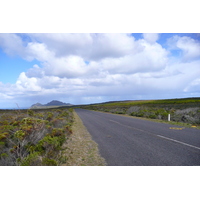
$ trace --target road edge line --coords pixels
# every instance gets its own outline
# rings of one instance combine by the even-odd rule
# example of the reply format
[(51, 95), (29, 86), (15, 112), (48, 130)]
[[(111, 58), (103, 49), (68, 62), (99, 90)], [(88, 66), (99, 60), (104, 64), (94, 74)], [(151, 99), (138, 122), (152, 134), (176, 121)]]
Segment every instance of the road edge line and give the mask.
[(159, 135), (157, 135), (157, 136), (168, 140), (173, 141), (177, 143), (183, 144), (183, 145), (187, 146), (200, 150), (200, 147), (197, 147), (183, 142), (176, 140), (166, 137)]

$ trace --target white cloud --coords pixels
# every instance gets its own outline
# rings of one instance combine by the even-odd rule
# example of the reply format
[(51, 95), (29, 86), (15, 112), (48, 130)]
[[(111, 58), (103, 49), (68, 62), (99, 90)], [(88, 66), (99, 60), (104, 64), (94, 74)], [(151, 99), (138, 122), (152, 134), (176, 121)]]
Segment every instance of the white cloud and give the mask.
[(38, 81), (36, 77), (32, 77), (30, 78), (26, 76), (25, 72), (22, 72), (19, 76), (19, 77), (16, 83), (16, 87), (20, 90), (25, 92), (28, 91), (34, 92), (35, 91), (41, 91), (41, 87), (38, 85)]
[(73, 34), (67, 33), (69, 34), (60, 33), (62, 34), (57, 33), (37, 34), (39, 33), (35, 34), (28, 34), (35, 42), (38, 41), (41, 43), (45, 43), (49, 50), (55, 52), (55, 55), (58, 57), (73, 55), (78, 55), (82, 56), (86, 54), (86, 49), (88, 50), (91, 45), (92, 45), (93, 41), (91, 34), (82, 33), (84, 34), (78, 33)]
[(110, 58), (104, 59), (101, 63), (100, 68), (106, 71), (107, 71), (112, 74), (130, 74), (141, 72), (150, 72), (162, 70), (166, 65), (168, 61), (168, 53), (164, 48), (163, 50), (162, 46), (156, 43), (154, 44), (150, 44), (148, 43), (144, 40), (139, 40), (138, 43), (142, 48), (144, 50), (137, 53), (129, 54), (123, 57), (117, 58)]
[(17, 55), (23, 58), (24, 58), (24, 55), (26, 51), (25, 50), (25, 45), (26, 45), (18, 35), (11, 33), (12, 34), (3, 33), (1, 34), (0, 35), (0, 47), (2, 47), (2, 48), (8, 55), (13, 56)]
[(94, 60), (98, 60), (96, 61), (106, 58), (117, 58), (122, 57), (131, 53), (132, 54), (138, 52), (136, 51), (140, 51), (140, 48), (135, 41), (133, 37), (128, 34), (93, 34), (92, 36), (93, 40), (93, 44), (91, 48), (88, 52), (89, 52), (88, 58)]
[(75, 56), (69, 56), (67, 57), (57, 58), (53, 57), (44, 63), (44, 70), (45, 74), (49, 76), (51, 75), (55, 75), (55, 76), (71, 78), (76, 77), (81, 77), (87, 73), (91, 73), (90, 72), (87, 65), (81, 57)]
[(144, 40), (152, 44), (156, 42), (159, 38), (159, 34), (155, 33), (143, 33), (143, 36)]
[(49, 59), (54, 53), (47, 49), (46, 45), (44, 43), (30, 42), (27, 43), (23, 41), (21, 37), (15, 34), (0, 34), (0, 45), (7, 54), (13, 56), (13, 55), (17, 55), (21, 57), (26, 60), (31, 61), (35, 59), (39, 60), (40, 61), (45, 61)]
[(118, 57), (123, 56), (129, 53), (137, 50), (137, 48), (134, 41), (134, 37), (129, 34), (89, 34), (83, 33), (85, 34), (76, 33), (78, 34), (28, 34), (33, 40), (45, 43), (49, 50), (55, 52), (55, 57), (64, 57), (73, 55), (82, 57), (85, 60), (98, 60), (109, 57)]
[(52, 57), (54, 57), (54, 52), (53, 52), (48, 49), (47, 48), (46, 44), (43, 43), (29, 42), (26, 47), (26, 51), (25, 56), (24, 54), (25, 59), (29, 60), (33, 60), (34, 59), (38, 60), (42, 62), (44, 62)]
[(26, 72), (26, 76), (30, 78), (33, 77), (37, 77), (42, 78), (44, 75), (44, 70), (37, 65), (33, 65), (33, 67), (27, 70), (29, 71)]
[(169, 39), (168, 40), (168, 44), (171, 50), (172, 49), (180, 49), (182, 52), (183, 61), (190, 61), (195, 59), (200, 58), (200, 42), (195, 40), (192, 38), (185, 36), (181, 37), (176, 35)]
[[(29, 37), (36, 37), (32, 41), (27, 43), (26, 45), (22, 45), (22, 41), (18, 35), (14, 38), (19, 42), (13, 42), (16, 44), (20, 43), (22, 51), (14, 53), (19, 54), (25, 59), (30, 61), (34, 59), (40, 61), (43, 67), (43, 71), (39, 68), (31, 69), (26, 73), (28, 77), (35, 76), (42, 76), (44, 72), (47, 75), (53, 75), (61, 77), (71, 77), (69, 78), (84, 76), (91, 76), (106, 70), (110, 73), (134, 73), (138, 71), (153, 71), (158, 70), (166, 64), (167, 58), (167, 53), (158, 43), (150, 44), (144, 40), (135, 41), (134, 37), (129, 34), (34, 34)], [(84, 61), (89, 61), (89, 64), (88, 64)], [(11, 35), (7, 35), (8, 39)]]

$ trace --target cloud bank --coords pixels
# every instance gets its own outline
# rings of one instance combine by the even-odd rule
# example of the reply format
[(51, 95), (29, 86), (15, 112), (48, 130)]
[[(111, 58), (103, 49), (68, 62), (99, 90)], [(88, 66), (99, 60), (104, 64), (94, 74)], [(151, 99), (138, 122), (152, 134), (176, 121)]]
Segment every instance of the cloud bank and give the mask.
[(37, 101), (44, 102), (54, 99), (58, 99), (75, 104), (99, 102), (111, 100), (165, 98), (170, 98), (192, 96), (200, 96), (200, 67), (200, 42), (190, 37), (175, 35), (167, 40), (165, 45), (159, 43), (160, 34), (149, 34), (145, 33), (141, 39), (135, 39), (133, 35), (129, 34), (0, 34), (0, 46), (7, 55), (20, 57), (28, 62), (35, 61), (40, 62), (26, 71), (21, 72), (15, 84), (4, 84), (0, 82), (0, 93), (1, 101), (5, 100), (10, 101), (14, 100), (28, 104)]

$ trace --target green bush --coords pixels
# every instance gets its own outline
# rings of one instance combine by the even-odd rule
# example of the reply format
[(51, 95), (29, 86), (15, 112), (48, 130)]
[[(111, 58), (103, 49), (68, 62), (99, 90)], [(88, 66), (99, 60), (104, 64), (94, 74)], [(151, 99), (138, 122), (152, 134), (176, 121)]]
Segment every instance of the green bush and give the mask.
[(148, 117), (152, 119), (156, 119), (157, 118), (155, 114), (150, 114)]
[(49, 121), (51, 121), (53, 117), (53, 113), (49, 112), (47, 114), (47, 118), (45, 118)]
[(29, 109), (27, 112), (29, 116), (34, 116), (34, 111)]
[(62, 156), (63, 147), (62, 147), (71, 133), (71, 126), (73, 122), (73, 116), (72, 109), (70, 112), (68, 109), (60, 110), (50, 109), (52, 110), (24, 110), (16, 112), (12, 111), (5, 113), (0, 113), (0, 165), (58, 165), (62, 161), (66, 160), (64, 156)]
[(33, 166), (40, 165), (40, 161), (41, 162), (39, 158), (39, 154), (38, 152), (34, 152), (32, 153), (31, 153), (26, 157), (22, 160), (21, 159), (17, 159), (18, 163), (22, 166), (31, 166), (31, 165)]
[(57, 166), (58, 164), (56, 160), (47, 158), (44, 158), (42, 161), (42, 165), (47, 166)]
[(5, 133), (1, 133), (0, 136), (0, 140), (2, 140), (6, 139), (9, 134), (8, 132), (3, 132)]

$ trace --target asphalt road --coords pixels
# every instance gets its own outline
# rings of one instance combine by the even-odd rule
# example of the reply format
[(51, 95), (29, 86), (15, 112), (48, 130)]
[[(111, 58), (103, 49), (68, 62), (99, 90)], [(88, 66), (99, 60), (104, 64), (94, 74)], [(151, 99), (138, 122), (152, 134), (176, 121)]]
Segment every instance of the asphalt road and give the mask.
[(81, 109), (76, 109), (76, 111), (94, 140), (98, 145), (101, 156), (105, 158), (108, 166), (191, 166), (196, 165), (200, 166), (200, 130), (192, 128), (185, 128), (167, 124), (154, 122), (135, 118), (92, 111)]

